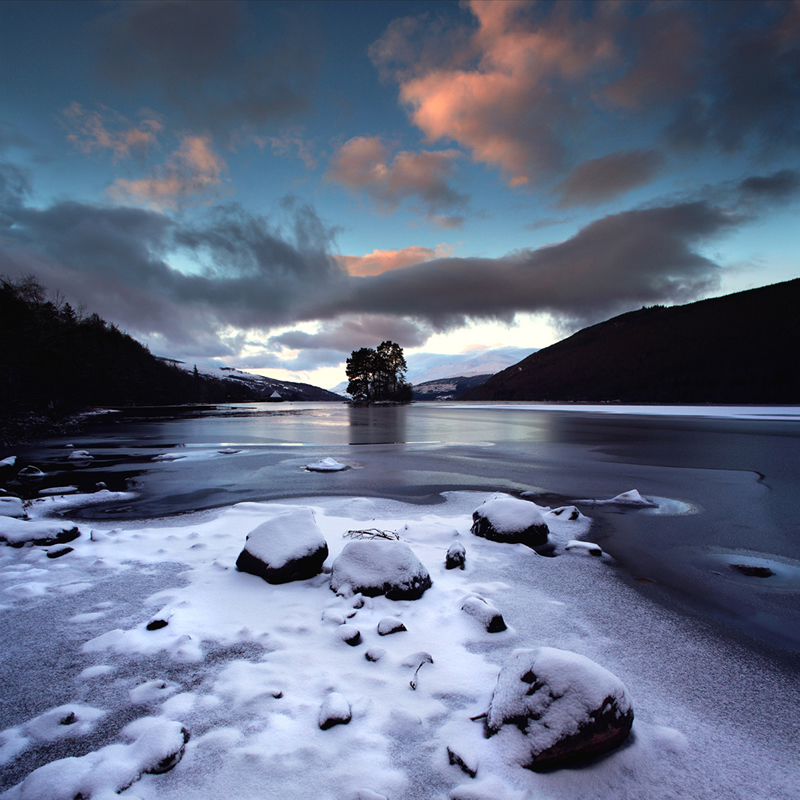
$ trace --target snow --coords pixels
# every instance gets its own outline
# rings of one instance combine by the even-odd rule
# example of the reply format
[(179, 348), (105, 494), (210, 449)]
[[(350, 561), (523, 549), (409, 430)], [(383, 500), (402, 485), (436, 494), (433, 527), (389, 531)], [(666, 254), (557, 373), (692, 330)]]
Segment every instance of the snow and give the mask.
[(332, 472), (345, 470), (350, 468), (348, 466), (340, 463), (332, 458), (328, 457), (321, 460), (306, 465), (306, 470), (317, 472)]
[(285, 566), (291, 561), (305, 557), (326, 546), (326, 542), (316, 523), (312, 509), (273, 504), (272, 509), (275, 515), (260, 524), (247, 534), (245, 550), (260, 561), (274, 569), (279, 569)]
[[(529, 720), (524, 732), (527, 745), (534, 756), (551, 747), (565, 735), (576, 734), (581, 726), (590, 722), (592, 713), (603, 707), (609, 697), (616, 701), (618, 718), (631, 710), (631, 703), (625, 686), (615, 675), (583, 655), (548, 647), (516, 650), (501, 670), (487, 715), (487, 728), (494, 734), (510, 722), (512, 728), (516, 728), (515, 721), (521, 719)], [(532, 673), (535, 682), (525, 679), (526, 673)]]
[(371, 596), (386, 594), (391, 598), (400, 595), (404, 597), (420, 594), (430, 585), (429, 573), (408, 545), (401, 541), (376, 538), (353, 541), (348, 544), (332, 565), (330, 585), (332, 590), (344, 594), (359, 592)]
[(520, 533), (534, 526), (538, 527), (546, 525), (541, 509), (532, 502), (507, 496), (498, 495), (484, 502), (475, 512), (488, 521), (499, 536), (506, 537)]
[[(94, 495), (31, 502), (28, 521), (0, 518), (2, 524), (77, 526), (81, 533), (71, 553), (51, 561), (42, 547), (0, 547), (0, 604), (8, 643), (0, 718), (0, 752), (6, 760), (0, 781), (3, 800), (72, 797), (215, 800), (220, 797), (340, 800), (444, 800), (448, 798), (586, 800), (692, 798), (699, 800), (760, 800), (795, 797), (800, 775), (792, 733), (800, 724), (800, 676), (755, 650), (714, 633), (713, 628), (646, 600), (608, 558), (542, 557), (525, 546), (470, 537), (466, 570), (445, 570), (445, 554), (456, 538), (469, 535), (473, 512), (496, 495), (455, 491), (431, 507), (371, 498), (333, 497), (240, 505), (162, 520), (116, 522), (69, 519), (69, 512)], [(521, 768), (514, 730), (484, 739), (484, 724), (500, 673), (520, 648), (537, 654), (537, 666), (567, 699), (559, 721), (578, 719), (590, 703), (620, 680), (636, 711), (633, 734), (622, 748), (584, 767), (539, 774)], [(409, 548), (432, 578), (432, 586), (416, 601), (331, 592), (332, 574), (274, 586), (235, 569), (246, 534), (283, 517), (313, 519), (329, 547), (328, 568), (353, 546), (371, 547), (352, 579), (386, 560), (382, 554)], [(592, 521), (569, 506), (539, 510), (559, 551), (590, 538)], [(469, 597), (501, 610), (508, 630), (491, 634), (461, 609)], [(348, 540), (348, 530), (396, 530), (403, 541)], [(148, 772), (185, 747), (185, 753), (174, 769), (161, 775)], [(340, 628), (359, 630), (361, 642), (349, 647), (341, 638)], [(405, 632), (380, 636), (388, 618), (402, 622)], [(321, 730), (322, 711), (326, 718), (351, 716), (349, 722)], [(590, 659), (589, 681), (575, 681), (573, 671)], [(476, 777), (450, 761), (448, 750), (458, 755)], [(169, 623), (154, 631), (146, 627), (156, 617)], [(732, 571), (731, 580), (753, 581)]]

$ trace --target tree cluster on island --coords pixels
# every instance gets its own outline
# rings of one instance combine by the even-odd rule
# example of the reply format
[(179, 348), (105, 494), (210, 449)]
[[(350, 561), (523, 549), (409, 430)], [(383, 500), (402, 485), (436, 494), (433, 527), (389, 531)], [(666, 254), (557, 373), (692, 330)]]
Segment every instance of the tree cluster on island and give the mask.
[(356, 403), (367, 404), (381, 402), (408, 403), (412, 398), (412, 386), (404, 380), (407, 368), (402, 348), (397, 344), (388, 340), (381, 343), (376, 349), (364, 348), (352, 352), (346, 363), (346, 375), (349, 381), (347, 391)]

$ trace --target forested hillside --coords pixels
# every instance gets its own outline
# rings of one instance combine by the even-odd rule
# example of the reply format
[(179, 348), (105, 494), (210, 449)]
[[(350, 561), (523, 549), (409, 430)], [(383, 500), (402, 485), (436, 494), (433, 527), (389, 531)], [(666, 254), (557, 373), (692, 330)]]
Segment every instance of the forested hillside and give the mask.
[(189, 372), (156, 357), (144, 346), (95, 314), (84, 316), (58, 296), (48, 299), (46, 291), (33, 277), (16, 282), (0, 277), (0, 427), (39, 415), (55, 420), (86, 407), (176, 404), (195, 402), (215, 402), (254, 399), (254, 394), (247, 387)]
[(782, 283), (676, 307), (656, 306), (625, 314), (583, 330), (562, 341), (537, 352), (460, 396), (465, 400), (615, 401), (635, 403), (710, 403), (721, 404), (757, 403), (800, 404), (800, 278)]

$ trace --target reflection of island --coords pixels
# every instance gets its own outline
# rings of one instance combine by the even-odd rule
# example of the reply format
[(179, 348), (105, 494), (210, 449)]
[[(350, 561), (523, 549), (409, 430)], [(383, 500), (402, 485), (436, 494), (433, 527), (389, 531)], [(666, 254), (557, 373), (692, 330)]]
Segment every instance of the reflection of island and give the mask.
[(407, 442), (406, 423), (407, 405), (388, 405), (370, 406), (350, 405), (348, 409), (349, 413), (349, 444), (354, 445), (377, 444), (401, 444)]

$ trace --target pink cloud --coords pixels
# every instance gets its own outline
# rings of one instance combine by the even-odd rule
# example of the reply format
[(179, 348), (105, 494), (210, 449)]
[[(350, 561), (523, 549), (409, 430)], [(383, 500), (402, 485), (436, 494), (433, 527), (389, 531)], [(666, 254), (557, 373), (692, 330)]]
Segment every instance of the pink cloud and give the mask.
[(172, 153), (164, 165), (155, 169), (149, 177), (131, 180), (118, 178), (108, 190), (111, 197), (119, 202), (132, 202), (144, 204), (158, 210), (173, 209), (184, 203), (205, 199), (222, 183), (222, 175), (226, 168), (224, 160), (213, 151), (209, 137), (201, 136), (183, 136), (179, 149)]
[[(412, 120), (431, 141), (453, 140), (470, 150), (474, 159), (500, 168), (512, 186), (527, 184), (558, 166), (564, 152), (555, 125), (577, 118), (570, 98), (560, 87), (583, 79), (590, 70), (613, 61), (616, 53), (610, 25), (581, 19), (567, 8), (557, 6), (547, 19), (535, 25), (526, 19), (530, 4), (500, 0), (476, 0), (468, 5), (479, 26), (461, 50), (443, 55), (438, 66), (427, 63), (419, 69), (397, 70), (401, 101), (409, 107)], [(401, 43), (398, 27), (371, 52), (379, 66), (399, 61), (411, 51)], [(472, 63), (465, 66), (468, 55)]]
[(465, 205), (466, 198), (451, 187), (449, 182), (453, 175), (455, 162), (461, 155), (458, 150), (426, 151), (417, 152), (401, 151), (392, 156), (389, 146), (379, 137), (358, 136), (349, 140), (339, 147), (332, 157), (326, 174), (329, 179), (355, 190), (362, 190), (381, 206), (391, 210), (404, 200), (416, 201), (424, 210), (429, 220), (440, 222), (455, 219), (446, 212)]
[(403, 268), (438, 258), (442, 258), (451, 254), (452, 248), (444, 245), (439, 245), (434, 248), (415, 246), (406, 247), (399, 250), (373, 250), (373, 252), (363, 256), (343, 255), (333, 256), (349, 275), (359, 277), (379, 275), (384, 272)]
[(78, 103), (74, 102), (62, 112), (62, 121), (71, 131), (67, 136), (68, 141), (72, 142), (78, 150), (86, 154), (99, 150), (110, 150), (116, 159), (127, 158), (134, 154), (144, 154), (152, 146), (156, 144), (157, 136), (163, 127), (158, 120), (151, 118), (142, 119), (138, 126), (134, 126), (124, 117), (104, 107), (101, 111), (88, 111)]

